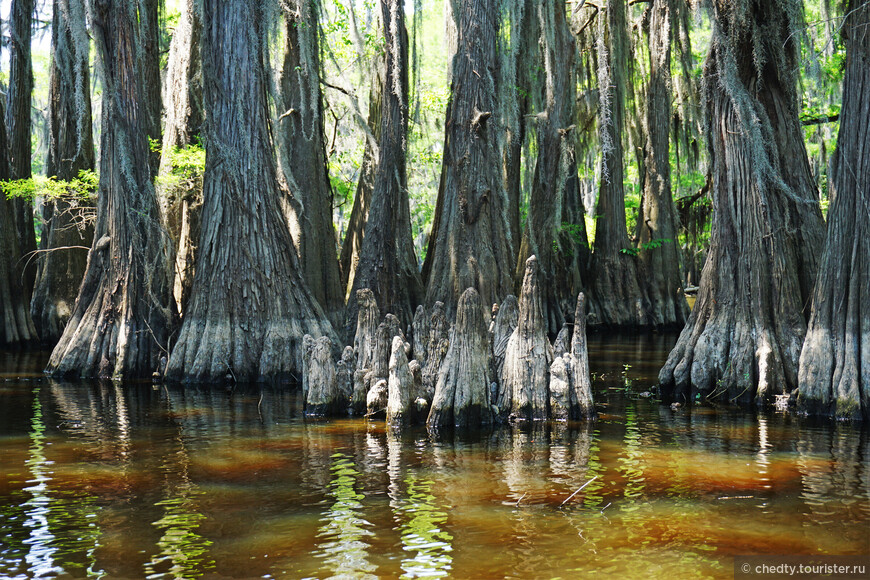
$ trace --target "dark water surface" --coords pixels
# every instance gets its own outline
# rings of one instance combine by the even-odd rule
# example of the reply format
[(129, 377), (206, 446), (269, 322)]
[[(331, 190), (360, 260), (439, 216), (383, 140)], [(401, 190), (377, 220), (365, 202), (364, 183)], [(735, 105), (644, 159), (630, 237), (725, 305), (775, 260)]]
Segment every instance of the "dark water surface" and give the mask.
[(502, 428), (488, 433), (454, 434), (435, 441), (419, 428), (395, 434), (365, 420), (304, 421), (299, 393), (270, 388), (184, 388), (108, 382), (62, 383), (42, 378), (45, 353), (0, 353), (0, 577), (216, 577), (271, 578), (337, 577), (574, 578), (594, 572), (600, 577), (648, 578), (731, 577), (734, 554), (853, 554), (870, 552), (870, 443), (866, 427), (726, 409), (671, 409), (641, 395), (650, 388), (675, 336), (592, 337), (590, 350), (600, 417), (595, 423)]

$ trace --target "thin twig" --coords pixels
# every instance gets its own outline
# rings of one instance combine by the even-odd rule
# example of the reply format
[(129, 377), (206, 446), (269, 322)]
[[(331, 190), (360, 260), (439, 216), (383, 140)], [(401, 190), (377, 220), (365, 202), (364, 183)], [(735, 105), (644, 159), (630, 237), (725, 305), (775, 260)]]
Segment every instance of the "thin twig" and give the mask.
[(585, 483), (561, 503), (559, 507), (561, 508), (563, 506), (569, 501), (578, 493), (582, 490), (598, 477), (597, 475)]
[(519, 507), (520, 502), (526, 497), (527, 493), (528, 492), (524, 492), (524, 493), (517, 501), (515, 505), (515, 507)]

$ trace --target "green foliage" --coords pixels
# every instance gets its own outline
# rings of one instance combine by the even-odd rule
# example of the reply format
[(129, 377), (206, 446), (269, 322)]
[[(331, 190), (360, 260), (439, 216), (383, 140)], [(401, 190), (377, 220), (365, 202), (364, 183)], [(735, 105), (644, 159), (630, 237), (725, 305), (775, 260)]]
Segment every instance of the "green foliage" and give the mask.
[[(174, 147), (171, 153), (170, 158), (172, 168), (168, 174), (164, 174), (157, 177), (157, 183), (159, 187), (172, 191), (184, 188), (187, 189), (199, 186), (204, 173), (206, 154), (204, 149), (199, 141), (184, 147)], [(153, 147), (154, 140), (151, 140)]]
[(49, 199), (74, 199), (86, 201), (94, 199), (98, 187), (99, 179), (95, 172), (88, 170), (82, 170), (76, 179), (68, 181), (60, 180), (54, 177), (35, 176), (29, 179), (0, 181), (0, 187), (8, 199), (15, 198), (21, 198), (33, 202), (36, 198)]
[(665, 244), (669, 243), (673, 243), (674, 240), (666, 238), (657, 238), (641, 244), (636, 248), (622, 248), (619, 252), (633, 256), (638, 256), (643, 251), (648, 251), (660, 248)]

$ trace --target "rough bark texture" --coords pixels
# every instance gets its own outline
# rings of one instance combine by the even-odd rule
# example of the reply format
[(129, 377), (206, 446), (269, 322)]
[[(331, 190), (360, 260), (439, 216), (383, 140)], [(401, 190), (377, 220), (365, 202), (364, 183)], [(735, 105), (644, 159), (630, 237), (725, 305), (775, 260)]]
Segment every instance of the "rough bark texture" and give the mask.
[(356, 365), (355, 355), (352, 347), (348, 346), (344, 349), (341, 359), (336, 363), (337, 387), (339, 392), (345, 401), (344, 410), (345, 414), (350, 409), (353, 392), (354, 373)]
[[(22, 286), (21, 257), (13, 215), (13, 204), (0, 192), (0, 346), (35, 341), (37, 337), (35, 328), (30, 315), (29, 305)], [(0, 122), (0, 179), (8, 178), (8, 160), (6, 152), (6, 135), (5, 126)]]
[(638, 218), (638, 241), (641, 246), (640, 258), (644, 266), (646, 292), (649, 299), (649, 323), (654, 326), (682, 328), (688, 316), (688, 307), (682, 289), (676, 211), (671, 192), (671, 177), (669, 151), (669, 133), (671, 117), (671, 39), (673, 27), (671, 23), (672, 0), (654, 0), (650, 10), (649, 33), (650, 66), (644, 125), (646, 136), (646, 154), (643, 166), (645, 170), (641, 206)]
[(499, 384), (498, 393), (506, 394), (507, 398), (500, 402), (494, 401), (500, 409), (508, 408), (511, 395), (500, 388), (501, 380), (508, 343), (518, 324), (519, 315), (518, 302), (514, 295), (508, 295), (499, 307), (498, 312), (492, 326), (492, 368), (493, 376)]
[(284, 6), (284, 51), (280, 85), (279, 119), (277, 129), (278, 160), (290, 192), (285, 210), (300, 259), (303, 277), (335, 328), (339, 329), (344, 322), (345, 299), (339, 270), (337, 241), (332, 218), (333, 193), (329, 178), (323, 129), (323, 110), (320, 86), (319, 2), (315, 0), (293, 0)]
[(498, 408), (501, 415), (510, 412), (511, 418), (522, 420), (544, 420), (548, 418), (549, 391), (548, 392), (549, 369), (553, 359), (552, 347), (547, 337), (537, 273), (538, 269), (536, 256), (531, 256), (527, 261), (518, 308), (519, 312), (518, 325), (511, 336), (505, 354), (505, 359), (501, 380)]
[[(9, 179), (18, 180), (31, 178), (31, 96), (33, 89), (33, 82), (31, 52), (31, 35), (34, 0), (13, 0), (10, 9), (10, 53), (9, 86), (5, 121), (9, 144)], [(20, 253), (25, 260), (23, 286), (28, 302), (32, 293), (37, 272), (36, 261), (32, 259), (36, 246), (33, 205), (31, 201), (21, 198), (16, 198), (11, 201), (14, 224), (17, 234)]]
[(206, 159), (202, 221), (197, 268), (189, 306), (168, 369), (169, 378), (199, 381), (221, 380), (229, 369), (240, 380), (285, 379), (301, 368), (302, 359), (301, 338), (307, 333), (315, 337), (328, 336), (338, 345), (337, 336), (301, 276), (296, 252), (280, 207), (276, 165), (272, 154), (262, 46), (266, 36), (261, 5), (253, 0), (227, 3), (205, 0), (203, 14), (203, 62)]
[(366, 417), (371, 418), (380, 417), (385, 414), (388, 402), (389, 394), (387, 379), (378, 379), (371, 387), (366, 396)]
[(870, 92), (870, 4), (865, 0), (851, 0), (842, 34), (846, 43), (846, 63), (840, 126), (833, 167), (832, 202), (828, 215), (827, 243), (819, 267), (819, 274), (813, 295), (813, 308), (800, 360), (798, 403), (807, 412), (857, 419), (870, 419), (870, 225), (870, 101), (867, 97)]
[[(140, 31), (140, 41), (141, 53), (136, 57), (141, 59), (144, 95), (143, 100), (146, 132), (150, 141), (161, 143), (162, 105), (161, 93), (160, 48), (160, 8), (163, 0), (139, 0), (133, 4), (138, 4), (138, 19)], [(150, 161), (153, 175), (157, 174), (160, 162), (160, 152), (152, 151), (149, 145)]]
[(646, 300), (638, 281), (638, 262), (627, 234), (624, 201), (623, 135), (625, 110), (625, 85), (628, 31), (626, 27), (625, 0), (607, 0), (606, 19), (599, 15), (599, 38), (598, 43), (600, 106), (599, 120), (602, 149), (602, 177), (599, 191), (595, 239), (589, 284), (591, 324), (613, 327), (634, 327), (648, 325)]
[(87, 268), (73, 314), (50, 358), (47, 371), (53, 375), (108, 376), (122, 377), (150, 376), (157, 366), (158, 356), (166, 352), (168, 333), (174, 317), (171, 293), (166, 235), (161, 226), (156, 196), (150, 180), (148, 139), (142, 115), (144, 104), (143, 76), (139, 56), (139, 37), (135, 9), (126, 2), (106, 0), (93, 6), (92, 32), (95, 38), (104, 86), (102, 117), (103, 121), (97, 218), (93, 245), (89, 253)]
[(308, 387), (305, 402), (305, 415), (312, 417), (322, 417), (342, 414), (347, 406), (347, 401), (343, 399), (342, 393), (339, 387), (335, 362), (332, 357), (333, 344), (328, 336), (323, 336), (315, 340), (305, 354), (307, 358), (306, 363)]
[[(167, 69), (163, 93), (163, 105), (165, 112), (159, 174), (166, 177), (173, 169), (173, 153), (176, 148), (183, 148), (192, 144), (199, 138), (203, 120), (201, 57), (200, 52), (202, 28), (199, 0), (187, 0), (183, 8), (170, 45)], [(163, 187), (159, 193), (175, 248), (175, 277), (173, 294), (183, 316), (189, 298), (195, 272), (197, 247), (200, 231), (202, 200), (202, 177), (192, 175), (193, 179), (183, 179), (174, 187)]]
[[(89, 47), (84, 43), (75, 41), (72, 27), (76, 21), (84, 22), (83, 6), (72, 6), (68, 0), (55, 0), (53, 9), (52, 32), (52, 54), (49, 85), (49, 143), (45, 174), (66, 182), (75, 179), (81, 170), (93, 170), (95, 161), (91, 119), (89, 60)], [(43, 208), (43, 245), (48, 251), (41, 255), (38, 264), (38, 272), (31, 305), (31, 315), (43, 343), (52, 344), (57, 342), (71, 316), (87, 264), (88, 249), (93, 243), (93, 224), (84, 219), (83, 211), (92, 210), (92, 203), (81, 199), (58, 199), (53, 201), (45, 200)], [(71, 11), (80, 11), (77, 17)]]
[(798, 362), (806, 328), (806, 316), (823, 241), (824, 227), (802, 137), (796, 90), (796, 25), (791, 16), (801, 12), (794, 0), (767, 2), (748, 0), (738, 3), (714, 2), (714, 26), (710, 53), (705, 66), (705, 96), (712, 161), (714, 209), (710, 251), (702, 275), (696, 304), (687, 324), (659, 376), (664, 392), (680, 399), (723, 399), (758, 403), (797, 386)]
[(429, 321), (425, 309), (422, 305), (418, 305), (414, 317), (412, 325), (413, 356), (421, 366), (426, 364), (427, 357), (427, 349), (429, 338)]
[(461, 295), (457, 309), (457, 321), (448, 352), (439, 372), (438, 379), (427, 423), (430, 429), (448, 426), (475, 427), (491, 424), (493, 419), (489, 398), (491, 380), (488, 326), (480, 296), (476, 290), (469, 288)]
[(437, 302), (433, 305), (429, 325), (429, 336), (427, 348), (427, 359), (422, 371), (422, 379), (423, 389), (429, 399), (433, 396), (442, 362), (448, 351), (450, 342), (449, 337), (449, 325), (443, 303)]
[(363, 413), (366, 403), (366, 394), (370, 385), (366, 378), (371, 371), (375, 363), (377, 344), (377, 331), (380, 320), (380, 312), (372, 292), (367, 289), (357, 290), (357, 301), (359, 305), (357, 313), (357, 324), (354, 342), (354, 348), (356, 359), (356, 369), (354, 373), (354, 379), (352, 409), (353, 413)]
[(444, 301), (451, 319), (461, 293), (470, 286), (478, 291), (484, 304), (498, 303), (510, 292), (514, 267), (508, 203), (501, 172), (501, 131), (497, 124), (496, 103), (499, 60), (497, 45), (499, 11), (495, 0), (462, 0), (453, 6), (458, 38), (457, 50), (452, 62), (451, 100), (448, 106), (441, 181), (423, 277), (427, 284), (426, 304)]
[[(543, 310), (547, 332), (553, 335), (559, 332), (566, 318), (562, 305), (571, 302), (580, 288), (575, 286), (579, 281), (578, 261), (573, 260), (576, 243), (572, 236), (561, 237), (564, 199), (568, 196), (580, 197), (576, 187), (577, 172), (573, 143), (575, 89), (574, 70), (574, 38), (567, 24), (564, 0), (546, 0), (537, 3), (534, 16), (542, 25), (541, 44), (544, 79), (544, 112), (537, 117), (538, 155), (529, 203), (528, 216), (518, 256), (517, 279), (521, 280), (528, 257), (534, 255), (538, 258)], [(578, 223), (567, 223), (583, 232), (582, 243), (586, 243), (584, 222), (581, 210)]]
[[(372, 290), (381, 308), (397, 316), (405, 327), (412, 322), (414, 306), (422, 301), (423, 291), (412, 239), (406, 169), (406, 154), (408, 115), (408, 55), (403, 0), (382, 0), (381, 5), (386, 41), (386, 56), (380, 124), (379, 158), (365, 234), (353, 281), (353, 290), (368, 288)], [(347, 310), (349, 327), (355, 319), (356, 304), (352, 290)]]
[(555, 353), (555, 358), (550, 368), (550, 402), (551, 418), (559, 420), (575, 420), (594, 416), (594, 412), (586, 337), (586, 297), (580, 292), (576, 304), (574, 330), (569, 352)]
[(375, 334), (375, 354), (371, 369), (374, 373), (375, 379), (384, 379), (388, 378), (389, 372), (389, 362), (391, 354), (393, 339), (395, 336), (401, 338), (404, 345), (405, 339), (399, 319), (391, 314), (386, 314), (384, 321), (379, 324)]
[(377, 166), (381, 127), (380, 123), (383, 95), (384, 55), (382, 54), (372, 63), (372, 83), (370, 94), (367, 124), (371, 132), (366, 141), (356, 192), (340, 256), (340, 266), (343, 286), (349, 298), (365, 234), (365, 229), (372, 197)]
[(405, 350), (404, 342), (400, 336), (393, 337), (389, 365), (388, 388), (388, 400), (386, 412), (386, 419), (388, 423), (395, 425), (403, 425), (411, 420), (414, 384), (414, 378), (411, 372)]

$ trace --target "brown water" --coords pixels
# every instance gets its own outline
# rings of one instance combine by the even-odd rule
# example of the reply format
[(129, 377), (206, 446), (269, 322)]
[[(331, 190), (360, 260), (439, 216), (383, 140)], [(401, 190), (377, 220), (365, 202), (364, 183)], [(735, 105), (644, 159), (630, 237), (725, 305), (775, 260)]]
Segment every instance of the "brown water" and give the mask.
[(867, 431), (849, 424), (814, 423), (794, 417), (705, 408), (675, 411), (639, 394), (648, 390), (675, 336), (631, 338), (592, 337), (590, 351), (601, 418), (590, 424), (506, 427), (489, 432), (456, 434), (435, 441), (419, 428), (391, 434), (381, 424), (357, 420), (303, 421), (298, 393), (266, 388), (186, 388), (104, 382), (62, 383), (46, 380), (39, 373), (45, 354), (0, 354), (0, 577), (321, 577), (575, 578), (593, 572), (604, 578), (731, 577), (734, 554), (853, 554), (870, 552), (870, 446)]

